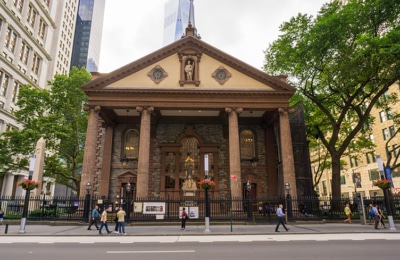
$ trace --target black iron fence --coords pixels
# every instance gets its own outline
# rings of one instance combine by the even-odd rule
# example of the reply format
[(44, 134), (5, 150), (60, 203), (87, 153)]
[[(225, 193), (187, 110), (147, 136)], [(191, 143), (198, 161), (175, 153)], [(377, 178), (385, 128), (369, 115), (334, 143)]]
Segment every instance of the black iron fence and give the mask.
[[(186, 197), (174, 198), (170, 197), (162, 198), (149, 198), (143, 199), (112, 201), (104, 197), (100, 198), (87, 196), (82, 198), (70, 197), (61, 197), (41, 196), (39, 197), (31, 197), (29, 201), (27, 219), (33, 221), (80, 221), (87, 222), (94, 206), (98, 204), (101, 212), (106, 206), (110, 207), (109, 220), (113, 220), (117, 208), (122, 206), (128, 214), (128, 222), (178, 221), (181, 208), (185, 206), (191, 219), (203, 220), (205, 216), (205, 198), (191, 198)], [(344, 220), (346, 217), (343, 210), (346, 204), (349, 203), (354, 213), (354, 219), (359, 218), (359, 213), (364, 214), (368, 220), (368, 204), (373, 203), (379, 204), (386, 213), (383, 197), (363, 198), (363, 207), (360, 201), (351, 201), (347, 198), (338, 199), (315, 197), (301, 197), (297, 198), (287, 197), (272, 197), (260, 199), (256, 198), (235, 198), (231, 199), (215, 198), (210, 198), (210, 220), (215, 221), (246, 221), (259, 223), (275, 221), (276, 217), (275, 213), (279, 204), (283, 204), (286, 213), (289, 221), (304, 220)], [(25, 197), (0, 197), (0, 211), (4, 211), (4, 220), (20, 219), (23, 212)], [(391, 202), (394, 219), (400, 219), (400, 197), (392, 197)]]

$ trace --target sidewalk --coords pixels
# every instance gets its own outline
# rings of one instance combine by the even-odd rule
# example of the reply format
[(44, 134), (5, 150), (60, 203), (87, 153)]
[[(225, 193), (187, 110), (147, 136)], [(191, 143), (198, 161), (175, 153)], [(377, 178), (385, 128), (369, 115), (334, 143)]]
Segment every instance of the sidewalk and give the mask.
[[(385, 223), (387, 228), (385, 229), (381, 227), (377, 230), (371, 225), (362, 225), (358, 223), (349, 224), (339, 223), (303, 223), (292, 222), (286, 225), (290, 229), (287, 233), (281, 226), (279, 234), (275, 232), (275, 223), (271, 224), (249, 225), (237, 224), (233, 225), (227, 224), (210, 224), (210, 232), (205, 232), (205, 226), (198, 223), (192, 224), (189, 222), (186, 227), (186, 230), (182, 231), (179, 224), (175, 225), (165, 224), (167, 225), (144, 225), (136, 224), (126, 226), (126, 231), (129, 236), (171, 236), (182, 235), (186, 236), (201, 235), (251, 235), (278, 234), (282, 235), (289, 234), (324, 234), (347, 233), (400, 233), (400, 224), (395, 224), (396, 230), (390, 230), (388, 223)], [(13, 236), (17, 235), (28, 236), (96, 236), (100, 235), (93, 225), (91, 230), (87, 230), (87, 225), (35, 225), (27, 223), (24, 234), (19, 234), (20, 225), (9, 225), (7, 233), (5, 235), (5, 225), (0, 226), (0, 236)], [(110, 223), (109, 226), (110, 231), (114, 231), (114, 223)], [(103, 234), (107, 233), (103, 228)], [(117, 234), (109, 234), (114, 236)]]

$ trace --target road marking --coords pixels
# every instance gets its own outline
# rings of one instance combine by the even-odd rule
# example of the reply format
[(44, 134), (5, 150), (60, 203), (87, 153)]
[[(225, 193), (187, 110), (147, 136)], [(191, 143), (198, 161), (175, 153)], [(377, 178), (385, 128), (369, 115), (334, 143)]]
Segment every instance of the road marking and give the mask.
[(183, 250), (175, 251), (177, 250), (172, 250), (170, 251), (106, 251), (106, 253), (111, 254), (129, 254), (146, 253), (195, 253), (195, 250)]
[(115, 237), (107, 236), (103, 237), (91, 236), (10, 236), (1, 236), (0, 244), (19, 243), (39, 243), (43, 244), (60, 243), (78, 243), (83, 244), (106, 243), (175, 243), (196, 242), (201, 243), (224, 242), (248, 242), (295, 241), (326, 241), (339, 240), (343, 241), (378, 240), (400, 240), (400, 233), (337, 233), (333, 234), (296, 234), (274, 235), (241, 235), (233, 236), (229, 235), (191, 236), (131, 236)]

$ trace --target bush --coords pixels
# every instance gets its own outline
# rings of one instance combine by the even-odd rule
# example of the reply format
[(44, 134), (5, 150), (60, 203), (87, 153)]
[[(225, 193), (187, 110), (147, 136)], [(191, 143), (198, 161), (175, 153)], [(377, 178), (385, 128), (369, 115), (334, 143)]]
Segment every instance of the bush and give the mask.
[[(30, 212), (29, 211), (28, 217), (53, 217), (54, 215), (54, 210), (47, 210), (47, 209), (42, 211), (41, 209), (36, 209), (38, 210), (34, 210)], [(57, 217), (59, 216), (59, 212), (57, 209), (56, 216)]]

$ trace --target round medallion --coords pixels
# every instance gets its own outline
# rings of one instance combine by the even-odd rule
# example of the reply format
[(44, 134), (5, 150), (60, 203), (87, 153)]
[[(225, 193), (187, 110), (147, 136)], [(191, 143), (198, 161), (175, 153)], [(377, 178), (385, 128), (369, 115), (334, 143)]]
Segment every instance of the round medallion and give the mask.
[(152, 75), (153, 79), (156, 80), (161, 80), (163, 78), (164, 74), (162, 70), (157, 68), (153, 70)]
[(225, 69), (218, 69), (215, 75), (216, 79), (217, 79), (221, 81), (226, 80), (227, 74)]

